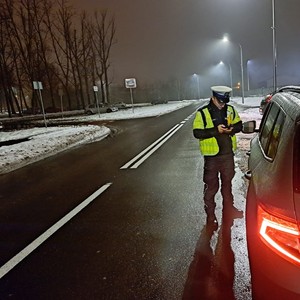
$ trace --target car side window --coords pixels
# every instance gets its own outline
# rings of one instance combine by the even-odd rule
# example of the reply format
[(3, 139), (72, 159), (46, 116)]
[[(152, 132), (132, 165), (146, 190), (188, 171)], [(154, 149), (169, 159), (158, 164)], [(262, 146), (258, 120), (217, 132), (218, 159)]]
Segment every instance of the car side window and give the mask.
[(281, 109), (276, 105), (273, 102), (272, 105), (269, 109), (269, 112), (266, 118), (262, 128), (261, 127), (260, 140), (261, 146), (266, 156), (270, 158), (270, 159), (274, 159), (277, 151), (278, 146), (280, 139), (281, 133), (285, 118), (285, 115)]
[(279, 112), (270, 137), (270, 141), (267, 153), (267, 156), (273, 159), (274, 159), (277, 151), (278, 146), (280, 139), (284, 121), (285, 117), (285, 116), (282, 110), (279, 110)]

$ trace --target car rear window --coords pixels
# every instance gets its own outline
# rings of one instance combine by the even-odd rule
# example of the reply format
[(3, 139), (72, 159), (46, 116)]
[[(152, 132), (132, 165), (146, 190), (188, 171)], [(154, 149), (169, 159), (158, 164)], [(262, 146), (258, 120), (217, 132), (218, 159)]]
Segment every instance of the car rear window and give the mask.
[(296, 127), (296, 130), (294, 140), (294, 191), (298, 193), (300, 193), (300, 123), (298, 123)]
[(268, 114), (265, 119), (263, 125), (261, 129), (260, 138), (260, 143), (265, 155), (269, 158), (273, 160), (275, 157), (280, 140), (282, 128), (285, 120), (285, 115), (283, 111), (276, 105), (272, 103), (272, 105), (269, 110)]

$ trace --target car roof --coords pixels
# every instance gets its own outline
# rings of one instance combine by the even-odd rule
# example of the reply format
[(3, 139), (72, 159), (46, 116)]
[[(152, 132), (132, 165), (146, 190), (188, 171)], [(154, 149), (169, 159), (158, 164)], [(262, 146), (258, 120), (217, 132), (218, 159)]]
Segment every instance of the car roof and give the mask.
[(286, 86), (284, 86), (280, 88), (279, 88), (277, 92), (290, 91), (300, 92), (300, 86), (290, 85)]
[(299, 121), (300, 119), (300, 86), (288, 86), (279, 90), (273, 97), (272, 101), (276, 102), (281, 106), (282, 106), (285, 112), (294, 120)]

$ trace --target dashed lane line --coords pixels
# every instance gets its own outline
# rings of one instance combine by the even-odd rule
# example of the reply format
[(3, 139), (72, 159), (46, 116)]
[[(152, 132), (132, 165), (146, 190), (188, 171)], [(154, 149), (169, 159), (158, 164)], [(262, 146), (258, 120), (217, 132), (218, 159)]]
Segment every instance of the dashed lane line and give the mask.
[(43, 243), (58, 230), (63, 226), (81, 211), (113, 184), (111, 183), (107, 183), (100, 188), (82, 202), (65, 216), (57, 222), (31, 243), (27, 246), (21, 251), (12, 258), (0, 268), (0, 279), (4, 276), (10, 271), (37, 248)]

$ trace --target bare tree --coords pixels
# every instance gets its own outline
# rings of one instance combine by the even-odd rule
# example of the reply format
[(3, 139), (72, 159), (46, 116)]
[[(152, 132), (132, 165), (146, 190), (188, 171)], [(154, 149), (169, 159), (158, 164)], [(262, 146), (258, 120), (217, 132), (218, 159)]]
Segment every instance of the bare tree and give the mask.
[(91, 33), (91, 28), (92, 26), (88, 20), (88, 16), (86, 12), (84, 10), (81, 15), (81, 34), (82, 56), (81, 67), (83, 79), (84, 80), (85, 92), (89, 103), (92, 101), (90, 100), (91, 94), (91, 89), (93, 81), (93, 77), (91, 72), (93, 64), (94, 64), (93, 57), (93, 45), (91, 41), (92, 41), (93, 37)]
[[(77, 109), (85, 106), (85, 99), (84, 92), (87, 80), (85, 74), (87, 72), (86, 67), (88, 48), (86, 45), (87, 38), (86, 35), (87, 29), (85, 13), (81, 15), (81, 24), (74, 24), (73, 21), (77, 16), (74, 10), (67, 0), (62, 0), (58, 2), (58, 10), (55, 16), (51, 15), (47, 15), (47, 19), (46, 23), (50, 33), (52, 46), (55, 56), (55, 63), (58, 68), (58, 72), (57, 77), (67, 93), (69, 105), (70, 108), (72, 104), (70, 90), (71, 87), (74, 91)], [(56, 19), (56, 23), (52, 21)]]
[(36, 43), (36, 47), (38, 52), (38, 57), (42, 62), (44, 69), (45, 75), (47, 80), (46, 82), (50, 95), (53, 108), (56, 106), (55, 103), (53, 91), (54, 91), (54, 87), (52, 79), (52, 72), (53, 68), (51, 66), (52, 64), (51, 59), (52, 57), (50, 49), (48, 45), (49, 43), (49, 32), (47, 28), (45, 20), (48, 13), (52, 11), (53, 5), (51, 0), (32, 0), (33, 20), (33, 24), (37, 37)]
[(58, 8), (56, 10), (52, 15), (49, 11), (46, 14), (45, 23), (47, 27), (48, 31), (50, 35), (51, 45), (54, 54), (55, 60), (55, 65), (57, 69), (56, 76), (62, 88), (64, 93), (66, 94), (69, 108), (70, 110), (72, 108), (71, 93), (71, 89), (75, 87), (72, 79), (71, 56), (71, 51), (69, 46), (70, 42), (73, 25), (72, 20), (75, 15), (75, 11), (73, 9), (69, 4), (69, 0), (61, 0), (56, 3)]
[[(46, 53), (41, 56), (41, 54), (45, 48), (43, 44), (43, 40), (39, 36), (38, 28), (40, 28), (39, 24), (42, 18), (42, 11), (41, 4), (44, 2), (41, 0), (37, 1), (23, 0), (16, 2), (9, 0), (5, 0), (7, 12), (10, 20), (10, 27), (11, 33), (10, 38), (11, 48), (16, 47), (18, 50), (18, 64), (23, 70), (22, 75), (26, 78), (22, 78), (23, 86), (26, 81), (26, 86), (33, 93), (31, 85), (34, 80), (43, 80), (45, 77), (46, 63), (41, 57), (46, 57)], [(33, 95), (31, 104), (33, 108), (38, 105), (36, 97)]]
[(95, 11), (94, 16), (94, 23), (95, 21), (94, 30), (94, 38), (92, 39), (94, 46), (95, 52), (100, 61), (101, 65), (101, 69), (97, 74), (100, 79), (101, 85), (101, 89), (103, 102), (110, 102), (109, 91), (109, 82), (108, 71), (110, 66), (109, 59), (111, 48), (113, 44), (116, 30), (115, 27), (115, 22), (114, 17), (109, 19), (107, 11), (106, 10), (99, 13), (99, 11)]
[[(59, 87), (67, 97), (69, 109), (73, 109), (75, 101), (76, 108), (84, 108), (86, 101), (90, 104), (92, 93), (92, 84), (99, 84), (101, 90), (103, 102), (109, 102), (109, 86), (110, 82), (108, 71), (110, 66), (109, 59), (111, 48), (114, 42), (115, 26), (114, 18), (109, 18), (107, 12), (94, 12), (94, 18), (90, 19), (88, 14), (82, 10), (79, 19), (69, 0), (1, 0), (0, 5), (0, 86), (6, 100), (6, 105), (11, 113), (22, 110), (22, 98), (25, 108), (29, 104), (24, 100), (26, 94), (31, 100), (30, 106), (33, 110), (39, 106), (38, 98), (33, 89), (32, 81), (42, 81), (46, 94), (48, 103), (55, 107), (55, 91)], [(16, 98), (16, 86), (21, 98)]]
[(15, 105), (18, 111), (20, 111), (19, 102), (18, 104), (16, 92), (14, 94), (15, 89), (14, 86), (16, 82), (13, 70), (15, 65), (14, 55), (15, 51), (13, 47), (11, 47), (10, 41), (10, 37), (12, 33), (11, 26), (11, 19), (6, 6), (10, 7), (13, 3), (10, 1), (6, 1), (0, 4), (0, 85), (6, 101), (6, 105), (9, 115), (10, 116), (16, 113)]

